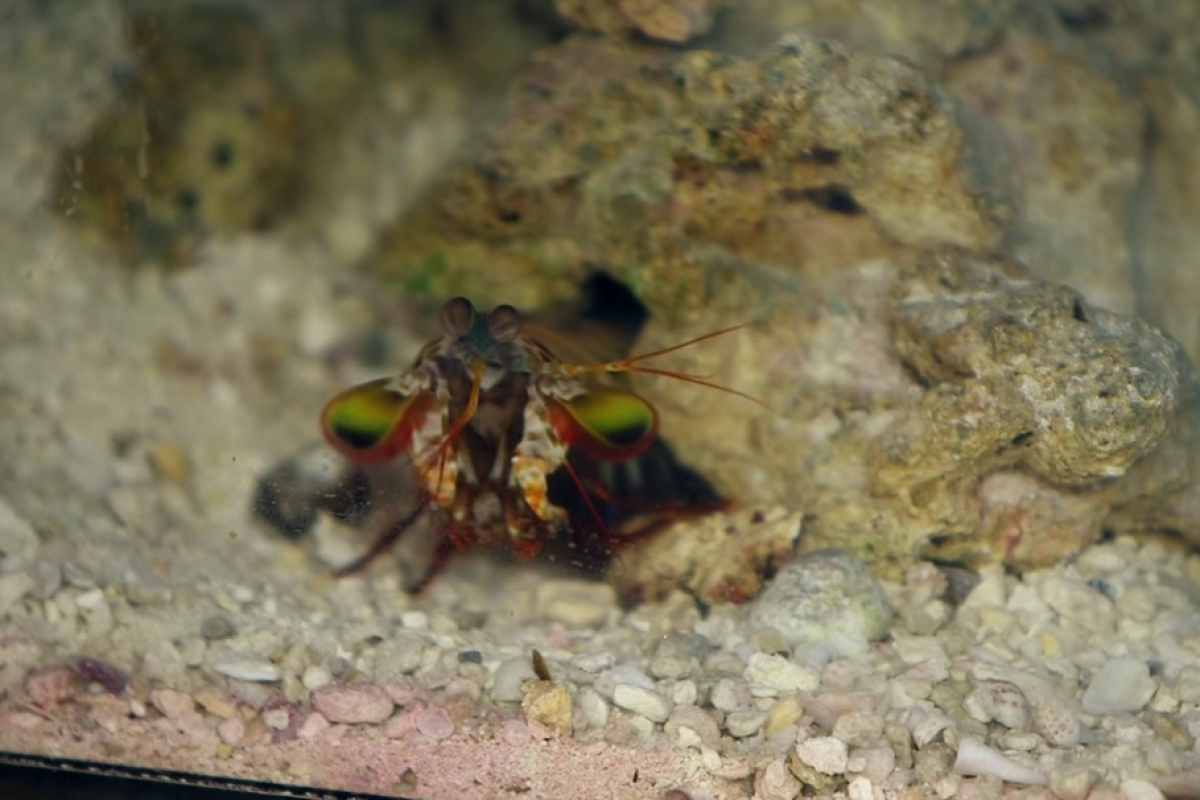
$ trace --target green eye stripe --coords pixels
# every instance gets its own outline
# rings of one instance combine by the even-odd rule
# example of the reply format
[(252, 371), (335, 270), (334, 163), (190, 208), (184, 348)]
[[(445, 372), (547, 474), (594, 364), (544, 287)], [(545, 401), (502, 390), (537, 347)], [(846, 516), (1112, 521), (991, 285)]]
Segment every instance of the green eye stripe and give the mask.
[(639, 443), (655, 425), (655, 415), (649, 404), (638, 396), (616, 389), (599, 388), (591, 390), (586, 394), (565, 404), (573, 419), (594, 438), (616, 448), (629, 447)]
[(325, 422), (330, 432), (347, 445), (356, 449), (370, 449), (384, 440), (402, 418), (411, 400), (384, 388), (389, 380), (383, 379), (351, 389), (331, 401), (326, 412)]

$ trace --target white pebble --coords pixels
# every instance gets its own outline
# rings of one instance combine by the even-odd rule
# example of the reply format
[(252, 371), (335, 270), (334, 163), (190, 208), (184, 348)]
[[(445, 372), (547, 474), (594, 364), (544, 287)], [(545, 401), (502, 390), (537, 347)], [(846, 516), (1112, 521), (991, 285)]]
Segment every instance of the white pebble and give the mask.
[(262, 721), (269, 727), (276, 730), (284, 730), (290, 725), (290, 715), (287, 708), (275, 708), (262, 712)]
[(493, 683), (490, 693), (492, 699), (498, 702), (522, 702), (524, 695), (523, 682), (538, 679), (532, 668), (531, 658), (524, 656), (518, 656), (502, 662), (498, 667), (493, 677)]
[(427, 641), (422, 635), (406, 631), (397, 631), (394, 635), (383, 642), (376, 648), (374, 660), (374, 678), (376, 682), (384, 683), (396, 680), (420, 667), (427, 647)]
[(1107, 661), (1093, 678), (1082, 698), (1083, 711), (1095, 714), (1115, 714), (1139, 711), (1149, 702), (1158, 687), (1152, 678), (1146, 661), (1126, 658), (1119, 658)]
[(298, 351), (303, 355), (310, 357), (317, 357), (329, 350), (345, 336), (340, 320), (323, 305), (313, 304), (304, 308), (296, 324), (295, 331), (295, 344)]
[(15, 572), (7, 574), (0, 575), (0, 617), (5, 614), (28, 593), (36, 586), (33, 578), (24, 572)]
[(791, 773), (784, 758), (777, 758), (768, 763), (758, 774), (755, 779), (755, 797), (764, 800), (792, 800), (800, 793), (801, 783)]
[(651, 660), (647, 668), (650, 675), (659, 679), (681, 679), (690, 674), (692, 665), (685, 659), (672, 656), (660, 656)]
[(890, 776), (895, 768), (896, 754), (892, 747), (882, 746), (871, 748), (861, 748), (856, 751), (856, 756), (862, 759), (862, 775), (875, 783), (882, 783)]
[(590, 729), (601, 729), (607, 724), (609, 716), (609, 707), (606, 701), (591, 687), (585, 687), (579, 690), (577, 701), (582, 714)]
[(831, 737), (819, 736), (807, 739), (797, 744), (795, 748), (797, 755), (802, 762), (823, 774), (830, 775), (841, 775), (847, 771), (849, 755), (848, 746), (842, 741)]
[(1062, 800), (1084, 800), (1089, 796), (1099, 780), (1098, 770), (1084, 765), (1064, 765), (1054, 770), (1049, 777), (1050, 781), (1049, 787), (1054, 794)]
[(598, 672), (609, 667), (613, 664), (613, 656), (607, 652), (584, 654), (577, 656), (570, 661), (572, 665), (586, 672), (593, 673)]
[(1081, 553), (1076, 563), (1076, 567), (1083, 573), (1117, 573), (1127, 565), (1127, 559), (1125, 555), (1112, 545), (1103, 544), (1091, 547)]
[(703, 744), (703, 740), (699, 734), (693, 729), (685, 725), (681, 725), (676, 728), (676, 743), (681, 749), (696, 748)]
[(695, 681), (688, 679), (677, 681), (671, 688), (671, 699), (674, 704), (679, 705), (690, 705), (695, 704), (698, 698), (698, 687)]
[(332, 682), (333, 678), (329, 670), (322, 666), (313, 664), (306, 667), (302, 675), (301, 680), (303, 686), (310, 691), (317, 689)]
[(943, 731), (957, 726), (955, 720), (942, 712), (931, 703), (927, 701), (922, 701), (910, 707), (905, 718), (905, 723), (917, 747), (922, 748), (931, 742)]
[(1051, 609), (1032, 586), (1021, 582), (1013, 587), (1005, 608), (1009, 612), (1015, 614), (1023, 613), (1035, 619), (1041, 619), (1051, 614)]
[(854, 747), (868, 746), (876, 743), (882, 738), (884, 729), (884, 721), (882, 715), (876, 710), (870, 711), (848, 711), (839, 716), (833, 728), (832, 733), (835, 737)]
[(640, 686), (628, 684), (619, 684), (614, 687), (613, 696), (613, 703), (619, 707), (640, 715), (654, 722), (662, 723), (666, 721), (670, 715), (672, 708), (670, 700), (655, 691)]
[(1024, 752), (1030, 752), (1037, 748), (1042, 742), (1041, 738), (1037, 734), (1015, 731), (1010, 731), (1001, 736), (999, 742), (1004, 750)]
[(997, 608), (1004, 607), (1007, 597), (1006, 579), (1003, 567), (999, 564), (988, 564), (979, 570), (979, 581), (971, 591), (963, 603), (963, 607), (972, 609), (985, 608)]
[(180, 642), (179, 649), (180, 660), (185, 666), (192, 667), (197, 667), (202, 664), (207, 653), (207, 644), (201, 637), (190, 637)]
[(972, 737), (964, 736), (960, 741), (953, 770), (956, 774), (966, 776), (981, 776), (988, 775), (997, 777), (1004, 781), (1026, 785), (1043, 786), (1047, 785), (1047, 779), (1042, 773), (1019, 764), (1006, 757), (1001, 753)]
[(269, 662), (249, 659), (215, 663), (212, 669), (221, 674), (239, 680), (251, 682), (274, 682), (280, 680), (281, 672), (278, 666)]
[(694, 705), (681, 705), (674, 708), (670, 717), (664, 725), (664, 730), (669, 737), (674, 731), (681, 740), (691, 735), (679, 733), (685, 728), (700, 738), (700, 742), (714, 747), (721, 739), (721, 732), (714, 717), (704, 710)]
[(781, 656), (771, 654), (755, 653), (750, 658), (743, 675), (747, 681), (765, 686), (785, 694), (815, 690), (820, 685), (817, 674)]
[(429, 623), (428, 615), (424, 612), (420, 611), (406, 611), (401, 614), (399, 618), (400, 624), (405, 628), (413, 630), (427, 630)]
[(885, 592), (860, 559), (843, 550), (823, 550), (806, 554), (782, 567), (748, 610), (753, 627), (775, 629), (792, 646), (805, 645), (816, 646), (839, 655), (852, 655), (866, 648), (868, 642), (886, 635), (893, 612)]
[(1161, 790), (1147, 781), (1139, 779), (1128, 779), (1121, 783), (1120, 788), (1122, 792), (1128, 800), (1164, 800), (1164, 796)]
[(927, 662), (950, 663), (942, 644), (936, 637), (928, 636), (908, 636), (896, 633), (893, 637), (894, 646), (897, 654), (906, 665), (915, 665)]
[(868, 778), (859, 776), (850, 781), (847, 790), (847, 794), (850, 800), (873, 800), (874, 796), (872, 783)]
[(606, 620), (610, 612), (618, 606), (615, 590), (610, 584), (579, 580), (549, 580), (538, 585), (535, 595), (535, 612), (544, 619), (574, 627), (596, 627)]
[(1040, 588), (1041, 598), (1063, 617), (1093, 632), (1107, 634), (1112, 632), (1116, 619), (1116, 612), (1112, 601), (1092, 588), (1080, 582), (1062, 577), (1055, 576), (1044, 581)]
[(100, 604), (105, 603), (103, 590), (96, 588), (79, 594), (74, 601), (76, 606), (81, 610), (95, 610)]
[(107, 636), (113, 628), (114, 620), (111, 608), (101, 589), (97, 588), (85, 592), (75, 598), (75, 603), (86, 623), (88, 637), (98, 637)]
[(635, 685), (652, 691), (656, 689), (656, 683), (637, 664), (627, 662), (606, 670), (601, 673), (593, 683), (593, 688), (603, 696), (611, 698), (616, 685), (621, 684)]
[(726, 728), (733, 737), (742, 739), (752, 737), (761, 730), (766, 721), (768, 716), (766, 712), (758, 711), (735, 711), (726, 716)]
[(729, 678), (720, 678), (713, 688), (710, 697), (710, 702), (713, 707), (725, 712), (731, 712), (750, 708), (753, 704), (753, 699), (745, 682), (739, 679)]

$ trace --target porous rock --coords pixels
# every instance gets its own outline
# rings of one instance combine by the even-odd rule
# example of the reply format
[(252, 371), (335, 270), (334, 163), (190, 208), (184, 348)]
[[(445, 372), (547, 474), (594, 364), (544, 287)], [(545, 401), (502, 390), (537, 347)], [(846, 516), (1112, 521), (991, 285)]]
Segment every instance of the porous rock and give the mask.
[(832, 653), (850, 655), (865, 649), (868, 642), (885, 636), (893, 610), (882, 588), (872, 577), (861, 561), (845, 551), (827, 550), (808, 554), (785, 566), (752, 605), (751, 620), (755, 625), (775, 629), (793, 646), (823, 646)]
[[(637, 350), (649, 351), (738, 323), (753, 323), (742, 331), (672, 355), (671, 366), (750, 393), (772, 407), (770, 412), (735, 396), (657, 378), (647, 393), (661, 412), (662, 431), (682, 457), (732, 499), (804, 512), (803, 550), (844, 546), (892, 578), (920, 556), (975, 565), (1002, 559), (1019, 566), (1044, 566), (1094, 540), (1102, 530), (1172, 529), (1200, 539), (1193, 456), (1196, 423), (1189, 412), (1196, 379), (1180, 348), (1148, 324), (1096, 308), (1077, 292), (1032, 278), (1054, 246), (1031, 248), (1028, 267), (996, 251), (1013, 220), (1012, 209), (971, 150), (947, 92), (900, 60), (868, 55), (811, 35), (791, 35), (753, 59), (700, 50), (680, 52), (624, 41), (570, 37), (532, 58), (498, 120), (416, 209), (391, 228), (370, 261), (379, 271), (403, 277), (435, 257), (439, 268), (428, 290), (442, 297), (470, 290), (477, 303), (514, 302), (536, 308), (570, 296), (592, 268), (609, 269), (653, 312)], [(690, 521), (625, 547), (614, 580), (627, 597), (653, 599), (682, 584), (706, 602), (744, 601), (761, 589), (761, 571), (781, 563), (797, 543), (797, 525), (758, 526), (734, 515), (711, 531)], [(967, 52), (996, 39), (1000, 12), (980, 22), (963, 13), (945, 54)], [(1130, 141), (1123, 116), (1106, 129), (1115, 143)], [(1077, 207), (1097, 209), (1098, 175)], [(1110, 176), (1129, 191), (1128, 171), (1117, 163)]]
[(531, 683), (522, 700), (522, 706), (529, 722), (534, 722), (561, 736), (569, 735), (572, 729), (571, 718), (573, 705), (571, 696), (565, 684), (548, 681), (536, 681)]

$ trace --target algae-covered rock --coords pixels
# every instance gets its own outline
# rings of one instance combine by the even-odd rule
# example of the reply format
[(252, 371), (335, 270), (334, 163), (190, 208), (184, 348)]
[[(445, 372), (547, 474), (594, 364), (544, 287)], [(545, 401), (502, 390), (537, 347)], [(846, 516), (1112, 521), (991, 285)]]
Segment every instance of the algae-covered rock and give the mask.
[(778, 289), (775, 264), (797, 273), (810, 264), (836, 262), (885, 250), (880, 234), (908, 243), (943, 242), (985, 247), (997, 241), (1005, 211), (984, 193), (968, 163), (950, 103), (925, 76), (895, 60), (857, 56), (820, 40), (797, 36), (754, 62), (702, 51), (679, 53), (578, 37), (538, 53), (515, 83), (503, 115), (430, 192), (421, 208), (400, 220), (369, 261), (375, 269), (404, 281), (429, 274), (424, 288), (444, 296), (472, 287), (484, 303), (502, 300), (536, 306), (562, 296), (591, 267), (608, 269), (661, 312), (683, 314), (719, 301), (728, 314), (745, 314)]
[(95, 238), (111, 240), (131, 259), (160, 258), (171, 264), (187, 263), (202, 236), (207, 232), (264, 229), (287, 207), (297, 194), (304, 147), (297, 96), (280, 78), (277, 55), (260, 19), (243, 10), (220, 8), (130, 15), (126, 22), (138, 61), (127, 70), (118, 102), (79, 148), (64, 154), (57, 206)]
[[(536, 24), (521, 23), (510, 3), (440, 3), (430, 0), (400, 4), (326, 4), (299, 9), (285, 4), (184, 2), (166, 5), (134, 0), (124, 5), (121, 23), (133, 53), (108, 86), (115, 99), (95, 126), (62, 154), (54, 204), (90, 240), (112, 247), (128, 262), (181, 267), (193, 263), (202, 244), (213, 236), (272, 230), (315, 205), (308, 226), (324, 233), (335, 256), (349, 251), (361, 258), (360, 232), (327, 220), (349, 210), (371, 221), (379, 206), (395, 211), (406, 192), (377, 185), (380, 169), (407, 158), (409, 185), (423, 186), (425, 170), (442, 162), (445, 147), (456, 146), (471, 123), (483, 114), (516, 64), (549, 35)], [(375, 129), (383, 123), (391, 127), (385, 140)], [(420, 133), (439, 140), (423, 147)]]
[(915, 509), (938, 506), (937, 498), (958, 496), (955, 502), (941, 502), (962, 529), (937, 541), (941, 557), (1002, 558), (1011, 562), (1047, 563), (1097, 538), (1110, 510), (1154, 496), (1162, 500), (1194, 481), (1195, 376), (1179, 345), (1143, 321), (1089, 306), (1077, 292), (1068, 288), (1005, 275), (997, 266), (955, 254), (919, 259), (893, 312), (894, 343), (903, 360), (928, 387), (919, 403), (898, 419), (875, 445), (870, 458), (875, 479), (874, 494), (900, 496)]
[(1200, 70), (1191, 44), (1200, 21), (1200, 6), (1190, 0), (1167, 0), (1152, 4), (1104, 0), (1031, 4), (1004, 0), (843, 0), (799, 3), (788, 0), (746, 0), (729, 8), (705, 44), (718, 50), (756, 55), (787, 31), (806, 31), (862, 50), (901, 57), (939, 80), (956, 103), (989, 178), (1012, 195), (1017, 214), (1007, 245), (1028, 262), (1034, 276), (1075, 287), (1096, 306), (1141, 315), (1177, 337), (1194, 360), (1200, 359), (1200, 323), (1193, 311), (1200, 299), (1200, 283), (1189, 263), (1197, 248), (1195, 220), (1200, 184), (1188, 178), (1196, 172), (1196, 140), (1200, 109), (1194, 89)]

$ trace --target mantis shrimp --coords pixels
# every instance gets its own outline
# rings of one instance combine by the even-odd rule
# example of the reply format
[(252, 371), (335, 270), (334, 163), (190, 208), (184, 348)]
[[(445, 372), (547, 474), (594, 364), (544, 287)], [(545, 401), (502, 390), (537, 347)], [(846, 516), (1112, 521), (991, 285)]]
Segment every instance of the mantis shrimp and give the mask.
[[(696, 383), (758, 402), (755, 398), (697, 376), (647, 365), (646, 361), (734, 331), (743, 326), (729, 327), (653, 352), (601, 363), (569, 363), (559, 359), (549, 345), (553, 332), (525, 322), (513, 306), (501, 305), (484, 314), (462, 296), (447, 302), (441, 310), (442, 335), (424, 347), (406, 372), (366, 382), (335, 395), (319, 417), (325, 440), (352, 464), (365, 468), (406, 458), (416, 485), (416, 500), (384, 525), (365, 554), (336, 571), (339, 576), (359, 571), (397, 542), (424, 514), (434, 515), (439, 538), (423, 576), (408, 590), (415, 595), (428, 586), (454, 554), (474, 547), (505, 548), (520, 560), (530, 559), (562, 532), (575, 537), (583, 519), (591, 522), (608, 551), (618, 546), (598, 506), (616, 504), (611, 486), (617, 482), (609, 465), (635, 464), (638, 472), (656, 469), (686, 478), (693, 474), (678, 465), (658, 437), (659, 417), (652, 403), (612, 380), (621, 373), (640, 372)], [(703, 483), (696, 500), (653, 499), (657, 512), (708, 510), (725, 506)], [(565, 473), (583, 504), (555, 501), (565, 493), (554, 485)]]

